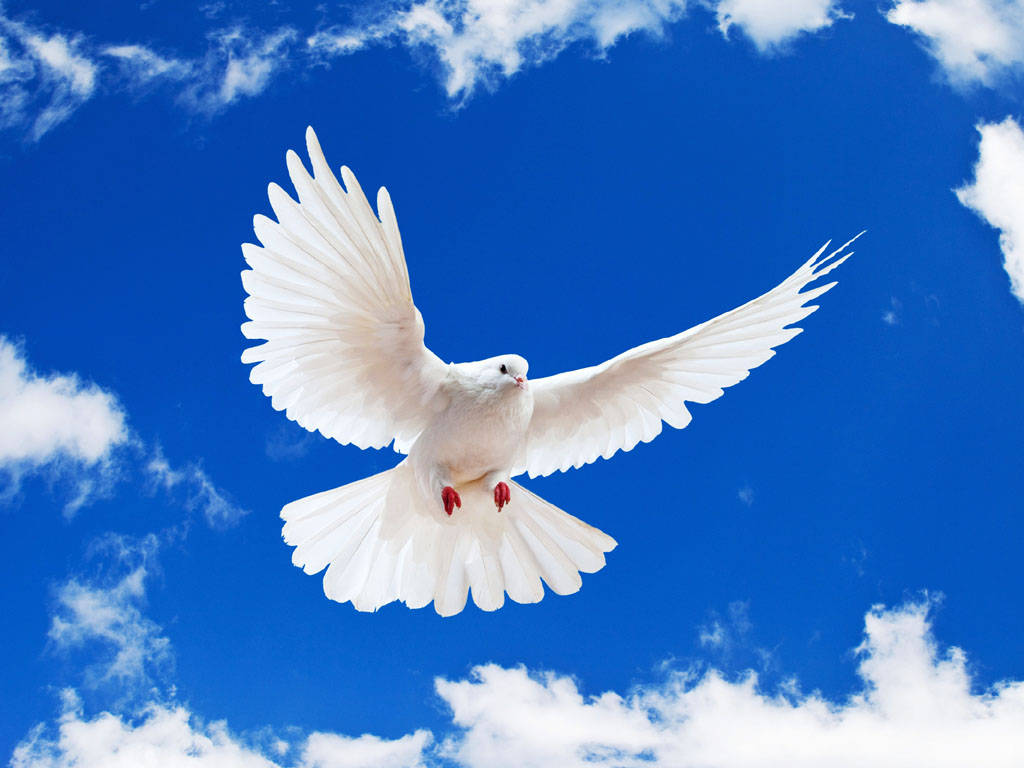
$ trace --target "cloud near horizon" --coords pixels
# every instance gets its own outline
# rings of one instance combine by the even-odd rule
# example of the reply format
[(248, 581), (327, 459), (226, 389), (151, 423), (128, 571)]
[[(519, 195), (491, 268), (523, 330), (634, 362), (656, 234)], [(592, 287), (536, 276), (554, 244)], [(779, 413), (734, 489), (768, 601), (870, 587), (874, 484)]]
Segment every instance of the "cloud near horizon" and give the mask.
[(573, 679), (552, 673), (533, 675), (523, 668), (507, 669), (492, 665), (474, 668), (469, 680), (437, 682), (438, 693), (452, 709), (454, 724), (461, 730), (446, 741), (446, 753), (461, 765), (497, 768), (517, 766), (715, 766), (719, 768), (786, 765), (790, 768), (860, 766), (1011, 766), (1024, 751), (1024, 681), (1002, 682), (986, 693), (974, 694), (965, 653), (956, 647), (941, 653), (931, 633), (928, 601), (890, 609), (875, 605), (865, 617), (865, 636), (857, 650), (862, 688), (843, 701), (828, 700), (815, 691), (804, 695), (793, 681), (788, 690), (762, 691), (755, 672), (733, 681), (715, 668), (698, 675), (687, 671), (672, 674), (665, 683), (639, 687), (625, 696), (612, 692), (584, 698)]
[[(296, 740), (231, 733), (225, 721), (208, 722), (169, 693), (126, 710), (87, 714), (77, 691), (64, 691), (62, 711), (54, 722), (38, 724), (16, 747), (11, 768), (139, 768), (183, 764), (203, 768), (420, 768), (455, 764), (472, 768), (572, 768), (703, 765), (719, 768), (771, 766), (840, 768), (869, 765), (878, 768), (980, 765), (1009, 768), (1024, 751), (1024, 681), (1004, 681), (976, 693), (965, 652), (955, 647), (941, 649), (932, 634), (929, 612), (934, 605), (927, 599), (894, 608), (875, 606), (866, 614), (863, 640), (856, 649), (861, 687), (842, 700), (829, 700), (817, 692), (803, 693), (793, 680), (772, 691), (763, 689), (753, 671), (734, 679), (715, 668), (674, 671), (663, 681), (638, 686), (629, 692), (584, 696), (572, 677), (488, 664), (474, 667), (466, 679), (435, 681), (435, 691), (450, 712), (451, 726), (440, 737), (423, 728), (396, 739), (314, 732)], [(160, 650), (140, 643), (143, 660)], [(94, 632), (93, 637), (118, 645), (106, 632)], [(160, 636), (158, 626), (147, 634)]]
[[(207, 722), (176, 701), (173, 678), (174, 653), (163, 627), (143, 613), (153, 572), (158, 571), (161, 539), (153, 533), (139, 539), (110, 533), (91, 543), (89, 560), (100, 562), (97, 576), (72, 576), (57, 587), (48, 635), (51, 650), (78, 663), (76, 686), (61, 690), (61, 713), (53, 724), (38, 724), (15, 749), (9, 765), (20, 768), (162, 768), (169, 765), (188, 765), (203, 768), (273, 768), (283, 764), (305, 768), (421, 768), (423, 756), (433, 737), (424, 729), (393, 740), (367, 734), (356, 737), (313, 731), (293, 745), (287, 738), (234, 736), (223, 721)], [(115, 703), (92, 716), (85, 715), (87, 701), (96, 696)], [(277, 762), (288, 755), (287, 763)]]

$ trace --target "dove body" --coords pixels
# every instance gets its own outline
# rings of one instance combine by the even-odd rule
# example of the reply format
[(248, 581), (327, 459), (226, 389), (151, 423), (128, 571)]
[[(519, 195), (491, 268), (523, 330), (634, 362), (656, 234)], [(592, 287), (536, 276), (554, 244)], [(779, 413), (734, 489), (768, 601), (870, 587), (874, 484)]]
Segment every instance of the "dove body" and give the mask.
[(505, 355), (471, 363), (450, 364), (442, 388), (447, 404), (417, 438), (409, 450), (409, 461), (424, 495), (440, 500), (443, 489), (450, 487), (458, 491), (460, 486), (480, 480), (492, 491), (499, 482), (509, 483), (514, 462), (521, 453), (534, 408), (533, 394), (526, 381), (528, 363), (518, 355)]

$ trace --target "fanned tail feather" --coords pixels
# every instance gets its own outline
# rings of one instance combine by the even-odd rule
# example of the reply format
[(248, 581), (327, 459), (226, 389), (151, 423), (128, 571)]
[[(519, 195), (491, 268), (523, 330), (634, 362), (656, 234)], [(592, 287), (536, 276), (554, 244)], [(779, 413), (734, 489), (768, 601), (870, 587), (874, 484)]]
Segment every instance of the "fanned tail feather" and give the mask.
[(292, 561), (310, 575), (327, 569), (322, 582), (328, 599), (351, 603), (359, 611), (374, 611), (396, 599), (415, 609), (433, 602), (436, 612), (447, 617), (463, 610), (470, 592), (478, 608), (491, 612), (503, 606), (506, 595), (516, 603), (536, 603), (544, 597), (543, 581), (555, 593), (564, 595), (576, 592), (582, 584), (580, 573), (594, 573), (605, 565), (605, 554), (617, 545), (612, 538), (550, 504), (516, 483), (512, 483), (512, 502), (499, 513), (494, 506), (491, 490), (477, 483), (458, 488), (464, 505), (449, 518), (441, 510), (440, 500), (424, 499), (406, 462), (391, 470), (293, 502), (282, 508), (284, 542), (295, 547)]

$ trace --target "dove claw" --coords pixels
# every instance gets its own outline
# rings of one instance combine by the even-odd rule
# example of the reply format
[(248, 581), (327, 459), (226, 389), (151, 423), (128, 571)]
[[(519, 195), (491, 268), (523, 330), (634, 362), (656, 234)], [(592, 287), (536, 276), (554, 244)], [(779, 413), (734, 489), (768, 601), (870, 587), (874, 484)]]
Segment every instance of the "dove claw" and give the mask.
[(509, 486), (504, 482), (498, 482), (494, 489), (494, 499), (498, 510), (501, 511), (504, 505), (510, 503), (511, 498)]
[(446, 515), (451, 516), (455, 507), (461, 508), (461, 499), (459, 494), (450, 486), (446, 486), (442, 489), (441, 496)]

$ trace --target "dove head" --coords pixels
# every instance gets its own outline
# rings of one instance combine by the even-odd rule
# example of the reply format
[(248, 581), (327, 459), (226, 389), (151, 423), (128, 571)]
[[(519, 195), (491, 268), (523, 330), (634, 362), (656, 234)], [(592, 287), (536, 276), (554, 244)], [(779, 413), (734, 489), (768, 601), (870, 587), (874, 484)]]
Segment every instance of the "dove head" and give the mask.
[(527, 381), (528, 363), (523, 357), (516, 355), (501, 355), (475, 363), (482, 381), (496, 389), (515, 388), (522, 390), (527, 390)]

